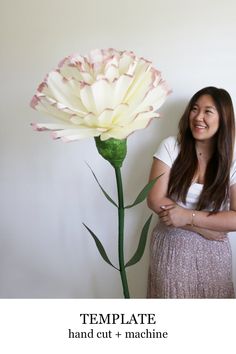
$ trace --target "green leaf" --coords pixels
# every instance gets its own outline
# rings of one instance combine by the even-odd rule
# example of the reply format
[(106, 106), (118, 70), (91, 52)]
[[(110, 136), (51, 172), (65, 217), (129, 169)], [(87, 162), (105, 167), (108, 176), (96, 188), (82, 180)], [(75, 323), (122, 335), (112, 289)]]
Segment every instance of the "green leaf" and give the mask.
[(130, 208), (140, 203), (145, 200), (149, 192), (156, 182), (163, 174), (161, 174), (161, 175), (155, 178), (148, 183), (139, 194), (136, 199), (132, 204), (125, 207), (125, 209)]
[(86, 161), (86, 163), (87, 165), (91, 171), (95, 179), (102, 191), (105, 196), (111, 203), (117, 207), (119, 206), (113, 201), (113, 200), (107, 193), (101, 185), (98, 180), (95, 174), (92, 169)]
[(93, 238), (96, 244), (98, 250), (100, 254), (104, 260), (106, 262), (110, 265), (117, 270), (120, 270), (114, 266), (109, 259), (104, 248), (102, 244), (98, 238), (93, 232), (90, 228), (83, 223), (83, 224), (85, 227), (89, 232)]
[(142, 257), (145, 249), (147, 238), (148, 232), (152, 217), (152, 215), (151, 215), (146, 222), (142, 230), (138, 246), (136, 251), (132, 258), (126, 263), (125, 267), (128, 267), (137, 263)]

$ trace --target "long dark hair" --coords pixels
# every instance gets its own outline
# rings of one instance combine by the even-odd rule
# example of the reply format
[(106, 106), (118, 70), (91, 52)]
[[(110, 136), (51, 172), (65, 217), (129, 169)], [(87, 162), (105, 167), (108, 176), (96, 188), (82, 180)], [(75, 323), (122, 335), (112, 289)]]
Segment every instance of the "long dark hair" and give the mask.
[(199, 198), (197, 206), (197, 210), (201, 210), (209, 208), (214, 212), (219, 211), (222, 204), (228, 200), (229, 196), (230, 169), (233, 157), (235, 134), (235, 123), (233, 105), (230, 95), (226, 90), (213, 87), (206, 87), (197, 92), (191, 99), (179, 123), (178, 143), (180, 148), (180, 151), (171, 169), (168, 190), (169, 197), (185, 202), (187, 193), (192, 181), (198, 165), (198, 163), (195, 146), (195, 142), (190, 129), (189, 118), (190, 112), (197, 100), (203, 95), (210, 95), (214, 101), (219, 117), (219, 127), (215, 137), (215, 149), (207, 165), (203, 189)]

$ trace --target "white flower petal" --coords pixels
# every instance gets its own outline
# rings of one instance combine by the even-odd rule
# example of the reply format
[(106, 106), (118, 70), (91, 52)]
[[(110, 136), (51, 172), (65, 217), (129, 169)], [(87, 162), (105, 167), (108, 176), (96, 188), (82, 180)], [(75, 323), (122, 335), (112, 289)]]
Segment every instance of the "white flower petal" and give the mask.
[(99, 116), (105, 109), (109, 108), (113, 108), (112, 103), (112, 90), (111, 86), (107, 80), (100, 80), (96, 82), (91, 86), (91, 89), (96, 107), (96, 111)]
[(108, 66), (105, 69), (105, 77), (109, 82), (113, 82), (115, 79), (119, 78), (120, 74), (118, 68), (118, 67), (113, 64)]
[(123, 139), (136, 130), (145, 128), (149, 121), (158, 115), (155, 111), (162, 105), (170, 91), (162, 79), (159, 71), (155, 69), (149, 61), (135, 56), (133, 52), (125, 51), (118, 51), (112, 48), (101, 50), (97, 49), (84, 56), (76, 54), (64, 58), (59, 64), (57, 69), (49, 73), (38, 89), (31, 102), (31, 106), (35, 109), (53, 116), (67, 123), (67, 126), (58, 125), (50, 128), (49, 125), (32, 125), (36, 129), (42, 130), (49, 129), (56, 130), (54, 137), (63, 139), (65, 141), (71, 141), (91, 136), (101, 136), (102, 141), (110, 138)]
[(123, 112), (119, 105), (120, 110), (118, 109), (115, 110), (113, 116), (113, 126), (116, 127), (124, 127), (132, 121), (135, 117), (135, 115), (131, 114), (131, 113), (128, 107), (125, 105)]
[(69, 79), (68, 80), (72, 78), (78, 81), (78, 82), (83, 81), (83, 78), (80, 71), (76, 65), (72, 65), (66, 65), (61, 67), (60, 70), (61, 75), (67, 79)]
[(70, 117), (70, 121), (72, 124), (79, 125), (83, 125), (84, 123), (84, 116), (83, 118), (75, 115), (74, 115)]
[(150, 121), (154, 118), (160, 117), (158, 113), (151, 111), (153, 112), (143, 112), (136, 116), (136, 118), (134, 119), (128, 124), (124, 126), (116, 127), (112, 128), (109, 130), (101, 134), (101, 140), (106, 140), (110, 138), (120, 139), (124, 139), (128, 137), (134, 131), (146, 128)]
[(116, 80), (113, 84), (113, 89), (112, 106), (115, 107), (119, 105), (123, 100), (133, 80), (133, 79), (131, 76), (127, 75), (121, 75), (118, 80)]
[(96, 105), (94, 101), (93, 93), (90, 85), (85, 85), (81, 88), (80, 93), (82, 103), (86, 108), (87, 112), (91, 112), (96, 115), (97, 113)]
[(102, 133), (97, 129), (91, 129), (82, 127), (79, 129), (69, 129), (65, 130), (55, 131), (52, 133), (52, 137), (55, 139), (59, 139), (61, 138), (65, 141), (69, 141), (83, 139), (85, 138), (98, 136)]
[(143, 101), (136, 107), (135, 112), (137, 112), (148, 109), (147, 108), (147, 107), (152, 106), (152, 109), (155, 110), (159, 109), (160, 107), (164, 102), (169, 92), (167, 91), (166, 87), (160, 85), (155, 88), (153, 88), (147, 92), (147, 94)]
[(145, 96), (146, 93), (149, 89), (152, 83), (152, 76), (149, 70), (144, 72), (141, 72), (139, 76), (138, 77), (134, 77), (134, 79), (124, 99), (124, 102), (128, 103), (130, 106), (134, 106), (138, 104), (142, 101)]
[(47, 131), (62, 130), (66, 129), (71, 128), (71, 126), (63, 124), (44, 123), (32, 123), (31, 126), (32, 126), (34, 130), (39, 131)]
[[(45, 113), (61, 120), (66, 121), (68, 122), (71, 116), (72, 115), (68, 113), (63, 110), (58, 109), (55, 104), (53, 104), (45, 97), (37, 97), (37, 103), (35, 97), (31, 102), (32, 104), (32, 107), (36, 109), (41, 112)], [(32, 102), (34, 99), (34, 103), (32, 103)]]
[(56, 71), (52, 71), (48, 76), (47, 81), (48, 91), (46, 94), (50, 97), (54, 97), (56, 101), (61, 103), (71, 109), (79, 113), (85, 114), (86, 108), (82, 104), (80, 97), (80, 84), (72, 79), (65, 79), (60, 73)]
[(124, 74), (127, 73), (129, 74), (129, 72), (128, 72), (131, 64), (132, 66), (135, 60), (135, 56), (134, 53), (130, 52), (124, 52), (123, 55), (121, 55), (119, 62), (119, 71), (122, 76)]
[(97, 116), (91, 113), (88, 114), (84, 117), (83, 122), (84, 126), (89, 127), (97, 127), (99, 126), (98, 121), (98, 120)]
[(91, 63), (95, 63), (102, 62), (103, 60), (103, 54), (102, 50), (98, 49), (95, 49), (91, 51), (88, 55), (89, 60)]
[(112, 125), (113, 121), (114, 110), (110, 109), (107, 109), (101, 113), (97, 118), (98, 122), (99, 122), (99, 126), (104, 127), (110, 127)]
[(129, 106), (128, 104), (123, 104), (123, 103), (119, 105), (114, 109), (113, 115), (112, 122), (114, 126), (120, 126), (126, 124), (125, 122), (129, 121), (131, 116)]

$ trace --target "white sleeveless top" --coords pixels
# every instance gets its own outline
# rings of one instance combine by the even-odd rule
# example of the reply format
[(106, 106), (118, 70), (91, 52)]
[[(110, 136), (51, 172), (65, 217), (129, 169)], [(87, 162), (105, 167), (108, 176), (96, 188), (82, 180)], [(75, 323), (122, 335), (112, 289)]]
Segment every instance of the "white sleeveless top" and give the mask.
[[(179, 153), (179, 146), (177, 142), (177, 137), (171, 136), (162, 141), (159, 146), (154, 156), (156, 158), (162, 161), (171, 168), (173, 164)], [(187, 194), (186, 198), (186, 202), (185, 204), (179, 201), (176, 201), (179, 205), (189, 209), (196, 209), (197, 203), (203, 187), (203, 184), (193, 183), (190, 187)], [(230, 185), (236, 184), (236, 159), (235, 157), (231, 167), (230, 176)], [(229, 207), (226, 205), (221, 209), (226, 209)]]

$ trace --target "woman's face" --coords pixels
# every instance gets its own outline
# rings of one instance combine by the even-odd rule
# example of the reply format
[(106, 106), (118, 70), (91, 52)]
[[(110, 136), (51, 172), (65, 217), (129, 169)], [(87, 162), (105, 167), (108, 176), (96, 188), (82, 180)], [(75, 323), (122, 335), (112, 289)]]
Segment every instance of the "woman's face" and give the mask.
[(190, 128), (193, 136), (196, 140), (200, 140), (202, 141), (212, 139), (218, 130), (219, 126), (219, 115), (214, 102), (210, 95), (202, 95), (195, 103), (192, 108), (190, 112), (189, 119)]

